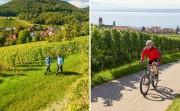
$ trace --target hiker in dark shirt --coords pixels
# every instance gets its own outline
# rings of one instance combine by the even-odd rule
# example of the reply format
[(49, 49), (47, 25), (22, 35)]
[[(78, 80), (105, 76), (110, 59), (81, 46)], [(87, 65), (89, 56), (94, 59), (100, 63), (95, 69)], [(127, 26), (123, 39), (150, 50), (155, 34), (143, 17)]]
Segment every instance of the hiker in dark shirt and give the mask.
[(52, 60), (50, 56), (48, 54), (45, 60), (46, 66), (47, 66), (45, 74), (48, 74), (46, 73), (51, 72), (50, 69), (51, 63), (52, 65)]

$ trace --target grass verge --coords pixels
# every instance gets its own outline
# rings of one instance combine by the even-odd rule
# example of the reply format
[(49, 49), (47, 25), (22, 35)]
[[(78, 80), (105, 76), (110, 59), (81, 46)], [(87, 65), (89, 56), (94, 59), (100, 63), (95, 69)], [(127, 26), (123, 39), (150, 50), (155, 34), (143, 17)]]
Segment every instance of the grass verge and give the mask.
[(178, 95), (174, 100), (170, 106), (168, 107), (166, 111), (180, 111), (180, 95)]
[[(102, 83), (107, 82), (111, 80), (112, 80), (128, 75), (135, 73), (142, 70), (146, 69), (146, 67), (144, 67), (140, 65), (139, 65), (138, 61), (136, 61), (130, 64), (127, 64), (113, 69), (99, 72), (95, 74), (94, 75), (91, 80), (91, 86), (93, 87)], [(175, 53), (177, 54), (172, 54), (163, 56), (162, 60), (162, 64), (164, 64), (177, 61), (178, 60), (180, 60), (180, 53)]]

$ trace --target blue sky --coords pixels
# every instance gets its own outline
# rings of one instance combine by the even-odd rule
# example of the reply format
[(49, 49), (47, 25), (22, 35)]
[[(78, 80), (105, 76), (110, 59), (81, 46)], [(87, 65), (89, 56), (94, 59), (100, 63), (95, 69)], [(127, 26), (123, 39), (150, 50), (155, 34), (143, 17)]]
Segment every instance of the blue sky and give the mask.
[[(64, 0), (62, 1), (66, 1), (80, 8), (83, 8), (89, 6), (89, 0)], [(12, 0), (0, 0), (0, 4), (3, 4), (8, 2)]]
[(92, 10), (96, 10), (101, 9), (99, 10), (108, 9), (175, 9), (180, 8), (180, 0), (91, 0), (91, 6)]

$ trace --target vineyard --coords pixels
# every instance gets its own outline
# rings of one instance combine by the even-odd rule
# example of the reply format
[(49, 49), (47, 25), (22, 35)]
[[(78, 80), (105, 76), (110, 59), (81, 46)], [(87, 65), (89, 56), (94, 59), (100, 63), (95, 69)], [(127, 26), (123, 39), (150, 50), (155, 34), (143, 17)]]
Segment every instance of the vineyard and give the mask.
[(180, 40), (168, 37), (165, 36), (167, 35), (161, 36), (163, 35), (159, 36), (154, 34), (150, 34), (139, 32), (127, 30), (121, 31), (113, 29), (109, 29), (105, 28), (98, 29), (97, 27), (93, 26), (92, 29), (91, 47), (92, 47), (91, 51), (92, 65), (92, 73), (94, 73), (103, 70), (119, 66), (129, 63), (131, 63), (136, 60), (140, 60), (140, 55), (145, 46), (146, 41), (150, 39), (154, 42), (154, 45), (158, 48), (162, 55), (171, 54), (176, 53), (180, 51)]
[(4, 47), (0, 48), (0, 54), (1, 52), (0, 59), (0, 66), (4, 68), (1, 69), (16, 69), (16, 67), (24, 65), (26, 65), (27, 68), (32, 65), (40, 65), (44, 64), (44, 61), (45, 57), (49, 54), (54, 60), (56, 57), (56, 55), (60, 53), (63, 57), (65, 57), (72, 54), (75, 54), (89, 50), (88, 49), (88, 42), (87, 37), (79, 37), (81, 38), (76, 38), (75, 40), (64, 42), (45, 42), (47, 41), (39, 42), (27, 43), (27, 44), (12, 46)]

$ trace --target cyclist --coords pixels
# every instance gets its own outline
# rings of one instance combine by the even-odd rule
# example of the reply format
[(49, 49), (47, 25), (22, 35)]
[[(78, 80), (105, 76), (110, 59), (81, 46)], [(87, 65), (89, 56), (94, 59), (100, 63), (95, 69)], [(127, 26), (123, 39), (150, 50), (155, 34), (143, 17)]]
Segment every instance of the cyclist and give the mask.
[(153, 43), (152, 40), (148, 40), (146, 43), (146, 46), (143, 50), (141, 54), (141, 58), (140, 62), (142, 65), (145, 56), (149, 57), (148, 58), (148, 62), (151, 66), (152, 64), (151, 68), (154, 72), (155, 74), (155, 78), (158, 78), (158, 72), (157, 67), (161, 62), (161, 55), (157, 48), (154, 46), (153, 47)]

